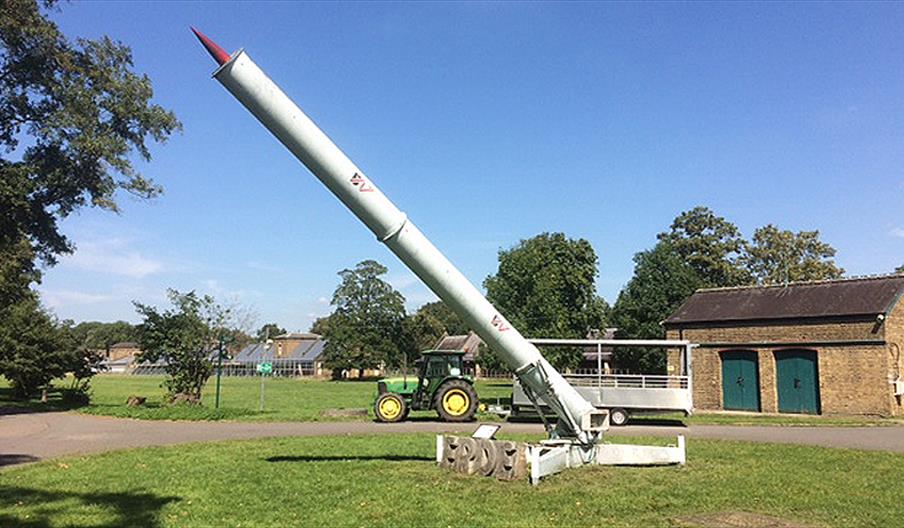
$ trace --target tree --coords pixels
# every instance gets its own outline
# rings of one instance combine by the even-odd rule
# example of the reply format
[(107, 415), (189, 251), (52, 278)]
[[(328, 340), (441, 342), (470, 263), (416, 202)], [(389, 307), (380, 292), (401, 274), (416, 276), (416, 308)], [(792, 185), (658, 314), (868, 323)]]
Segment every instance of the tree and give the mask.
[(432, 349), (441, 337), (448, 332), (440, 320), (429, 311), (421, 310), (404, 318), (402, 327), (403, 335), (401, 351), (404, 355), (403, 360), (405, 365), (411, 365), (419, 356), (422, 351)]
[(125, 321), (120, 321), (109, 323), (93, 321), (76, 324), (70, 321), (64, 323), (68, 327), (68, 332), (77, 345), (89, 350), (102, 351), (109, 353), (111, 346), (121, 342), (131, 342), (137, 340), (137, 332), (135, 326)]
[[(59, 231), (58, 221), (86, 205), (117, 211), (116, 192), (120, 189), (145, 199), (160, 194), (161, 188), (135, 170), (133, 156), (147, 162), (152, 158), (146, 141), (163, 142), (181, 126), (173, 113), (149, 102), (154, 94), (149, 77), (134, 73), (130, 48), (106, 37), (96, 40), (78, 39), (73, 43), (47, 18), (35, 0), (6, 0), (0, 10), (0, 152), (0, 281), (0, 306), (9, 305), (24, 295), (22, 286), (41, 277), (36, 260), (52, 266), (59, 254), (73, 251), (72, 243)], [(44, 0), (44, 9), (55, 8), (56, 0)]]
[(403, 361), (399, 352), (402, 341), (402, 322), (405, 316), (404, 297), (387, 282), (381, 279), (388, 269), (372, 259), (359, 262), (353, 269), (345, 269), (339, 272), (341, 280), (333, 295), (331, 304), (334, 308), (324, 333), (327, 343), (324, 350), (326, 366), (338, 374), (345, 369), (364, 369), (377, 367), (382, 363), (398, 366)]
[[(612, 310), (611, 324), (618, 328), (616, 337), (630, 339), (662, 339), (664, 332), (660, 323), (676, 309), (697, 289), (703, 286), (703, 282), (696, 271), (675, 248), (666, 242), (659, 242), (653, 249), (636, 254), (634, 258), (635, 266), (634, 274), (619, 296)], [(665, 373), (666, 358), (662, 350), (618, 347), (615, 351), (615, 359), (619, 367), (638, 373)]]
[(898, 274), (904, 274), (904, 265), (901, 265), (895, 269), (895, 273)]
[(833, 258), (837, 251), (831, 246), (819, 239), (819, 231), (801, 231), (796, 233), (786, 230), (781, 230), (770, 224), (756, 230), (742, 258), (745, 268), (758, 284), (769, 284), (841, 278), (845, 271), (836, 265)]
[(99, 357), (82, 348), (77, 347), (74, 341), (69, 338), (68, 327), (58, 325), (48, 313), (42, 309), (34, 295), (4, 310), (4, 321), (0, 328), (0, 372), (9, 381), (15, 396), (23, 399), (35, 395), (39, 390), (49, 388), (52, 379), (64, 377), (68, 373), (73, 373), (79, 389), (87, 389), (87, 381), (93, 374), (92, 368), (97, 366)]
[(330, 330), (331, 315), (320, 317), (313, 322), (309, 331), (312, 333), (320, 335), (325, 336), (329, 334)]
[[(606, 304), (596, 293), (597, 257), (590, 243), (582, 239), (570, 239), (561, 233), (544, 233), (519, 242), (516, 246), (499, 252), (499, 265), (497, 273), (486, 278), (484, 282), (488, 298), (512, 324), (527, 336), (557, 338), (583, 338), (590, 329), (604, 327)], [(544, 354), (556, 368), (573, 368), (578, 366), (582, 358), (581, 350), (571, 347), (551, 348)]]
[(142, 352), (136, 360), (153, 362), (163, 360), (167, 377), (163, 385), (167, 389), (168, 399), (171, 403), (200, 404), (203, 387), (212, 372), (211, 358), (218, 349), (220, 338), (228, 333), (233, 309), (221, 306), (210, 296), (199, 296), (195, 292), (181, 293), (175, 290), (168, 290), (168, 297), (174, 308), (162, 311), (151, 306), (135, 303), (136, 310), (142, 317), (142, 323), (138, 325), (138, 338)]
[(706, 207), (699, 206), (682, 213), (674, 219), (669, 231), (658, 234), (658, 240), (666, 243), (692, 267), (706, 286), (713, 287), (733, 286), (749, 283), (749, 278), (739, 261), (744, 249), (745, 244), (738, 227)]
[(467, 334), (470, 330), (469, 326), (453, 311), (442, 301), (434, 301), (436, 302), (427, 303), (421, 306), (417, 311), (418, 314), (429, 315), (436, 319), (442, 326), (448, 335), (460, 335)]
[(262, 342), (269, 338), (271, 338), (288, 333), (285, 329), (279, 326), (275, 323), (267, 323), (258, 330), (256, 334), (256, 341)]
[(461, 335), (469, 333), (468, 327), (442, 300), (422, 305), (415, 313), (407, 316), (404, 321), (403, 326), (404, 342), (403, 347), (408, 361), (417, 358), (421, 351), (432, 349), (444, 335)]
[[(2, 241), (0, 241), (0, 323), (2, 325), (4, 308), (12, 306), (29, 298), (33, 294), (28, 285), (40, 279), (40, 273), (34, 265), (34, 252), (26, 239), (20, 239), (4, 249)], [(2, 182), (0, 182), (0, 189), (2, 189)]]

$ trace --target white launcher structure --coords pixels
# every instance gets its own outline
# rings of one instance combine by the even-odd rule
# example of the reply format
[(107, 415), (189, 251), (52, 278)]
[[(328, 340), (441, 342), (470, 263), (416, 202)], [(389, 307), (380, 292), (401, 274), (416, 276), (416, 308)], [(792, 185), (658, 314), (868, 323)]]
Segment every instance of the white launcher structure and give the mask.
[(445, 303), (469, 324), (478, 335), (503, 358), (532, 396), (553, 410), (559, 419), (553, 436), (574, 441), (588, 449), (599, 441), (602, 432), (608, 428), (608, 412), (598, 410), (577, 392), (543, 357), (535, 346), (527, 341), (423, 234), (269, 77), (241, 50), (230, 55), (198, 31), (192, 29), (220, 66), (212, 75), (261, 122), (285, 146), (410, 269)]

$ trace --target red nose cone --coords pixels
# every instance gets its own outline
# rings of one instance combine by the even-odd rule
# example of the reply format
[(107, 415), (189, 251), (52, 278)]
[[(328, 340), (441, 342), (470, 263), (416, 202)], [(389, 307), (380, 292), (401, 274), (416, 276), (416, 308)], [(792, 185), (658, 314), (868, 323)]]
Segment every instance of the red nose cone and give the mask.
[(190, 27), (196, 36), (219, 65), (222, 65), (229, 61), (230, 55), (218, 45), (199, 31), (193, 27)]

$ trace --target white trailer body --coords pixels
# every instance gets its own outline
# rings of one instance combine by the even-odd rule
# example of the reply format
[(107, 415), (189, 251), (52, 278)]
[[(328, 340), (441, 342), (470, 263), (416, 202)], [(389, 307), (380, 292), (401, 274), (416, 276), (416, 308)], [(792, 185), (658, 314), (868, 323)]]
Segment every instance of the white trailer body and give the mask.
[[(597, 359), (601, 363), (601, 347), (617, 347), (621, 346), (671, 348), (680, 350), (682, 359), (679, 373), (665, 375), (604, 374), (599, 363), (595, 374), (567, 374), (563, 376), (581, 395), (597, 408), (609, 410), (612, 425), (622, 425), (630, 414), (657, 412), (682, 412), (688, 415), (693, 414), (692, 365), (692, 351), (695, 345), (685, 341), (659, 340), (572, 340), (536, 339), (530, 341), (537, 345), (578, 346), (597, 346)], [(537, 410), (516, 377), (513, 382), (512, 415), (536, 414)], [(548, 413), (548, 409), (541, 406), (540, 412)]]

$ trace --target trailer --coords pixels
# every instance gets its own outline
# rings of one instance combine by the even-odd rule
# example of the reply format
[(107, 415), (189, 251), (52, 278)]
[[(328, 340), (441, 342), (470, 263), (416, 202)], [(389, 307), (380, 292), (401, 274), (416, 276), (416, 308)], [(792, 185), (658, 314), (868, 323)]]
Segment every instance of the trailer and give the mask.
[[(679, 412), (689, 415), (693, 413), (692, 380), (692, 350), (696, 345), (684, 340), (604, 340), (582, 339), (529, 339), (536, 346), (597, 346), (597, 369), (595, 374), (563, 374), (565, 380), (596, 408), (608, 410), (611, 424), (617, 426), (624, 425), (632, 415), (644, 413)], [(605, 374), (602, 363), (602, 347), (629, 347), (676, 349), (680, 351), (680, 364), (678, 373), (663, 375), (627, 374)], [(513, 382), (511, 417), (551, 415), (551, 411), (543, 405), (536, 406), (528, 397), (516, 376)]]

